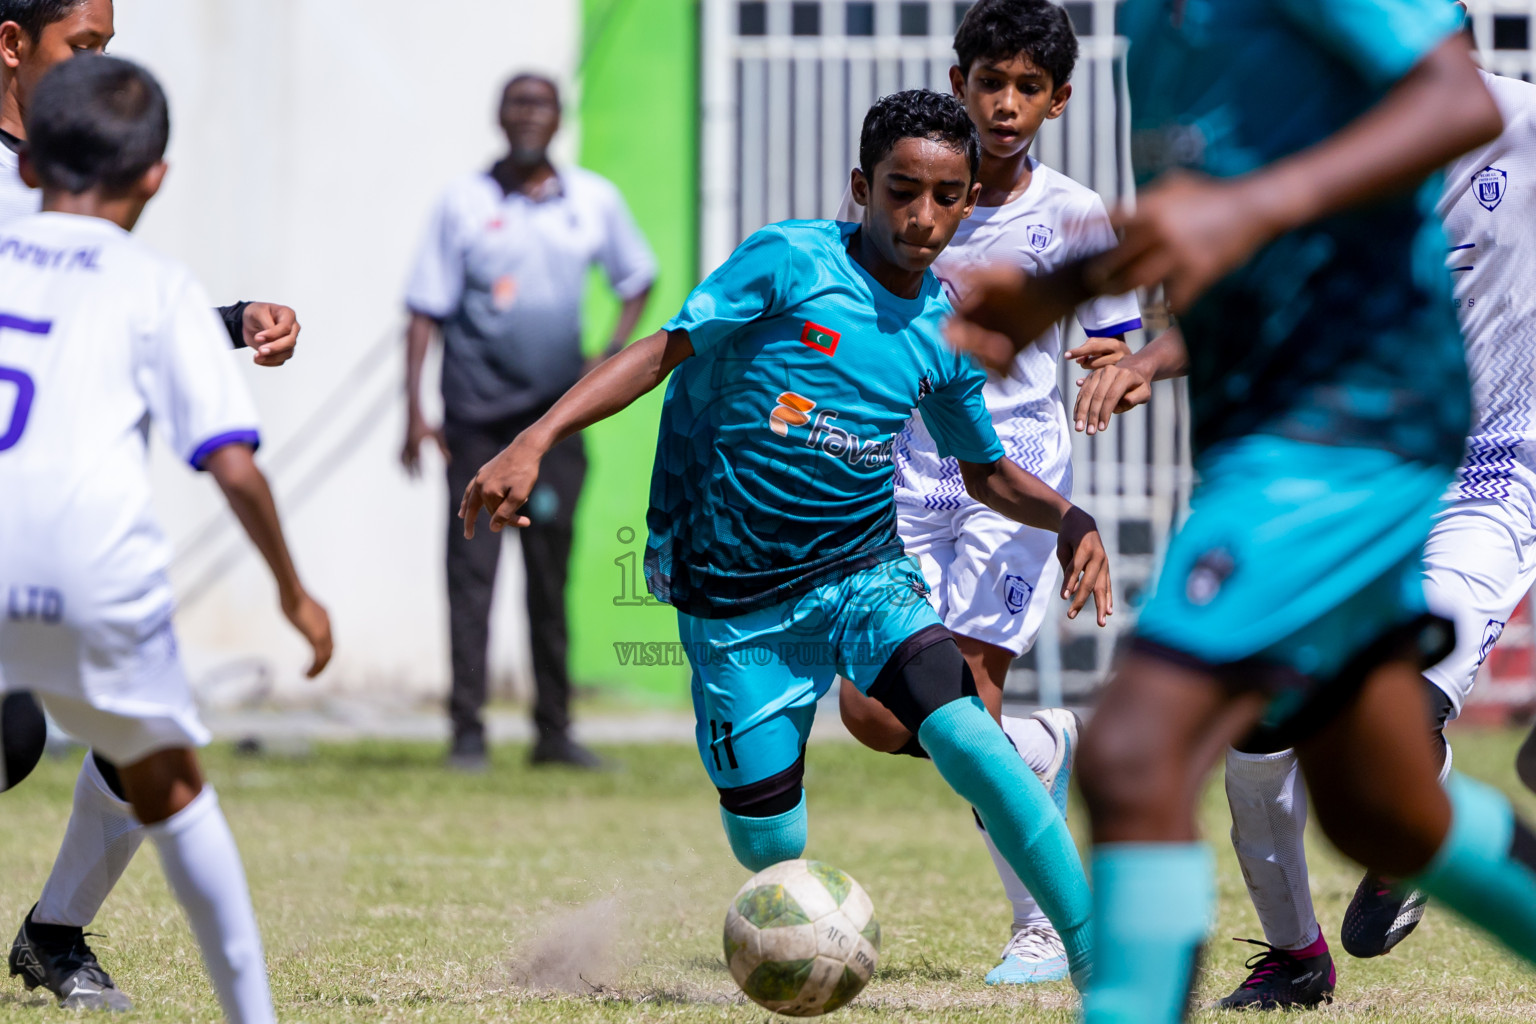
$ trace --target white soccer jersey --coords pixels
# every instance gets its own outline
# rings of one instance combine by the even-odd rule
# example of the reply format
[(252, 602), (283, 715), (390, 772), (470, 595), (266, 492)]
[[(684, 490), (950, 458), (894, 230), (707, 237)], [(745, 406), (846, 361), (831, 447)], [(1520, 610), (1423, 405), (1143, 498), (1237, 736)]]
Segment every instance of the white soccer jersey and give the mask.
[(42, 202), (41, 192), (27, 187), (20, 177), (18, 156), (10, 147), (5, 138), (0, 138), (0, 227), (20, 218), (39, 212)]
[(258, 442), (254, 405), (229, 355), (227, 338), (204, 292), (185, 269), (152, 253), (124, 231), (102, 219), (43, 212), (0, 228), (0, 577), (0, 673), (10, 685), (98, 702), (132, 681), (135, 653), (167, 626), (173, 603), (166, 572), (171, 549), (152, 513), (146, 429), (152, 421), (179, 456), (198, 469), (210, 453), (225, 444)]
[[(990, 263), (1011, 263), (1037, 274), (1049, 272), (1071, 261), (1112, 247), (1116, 241), (1103, 203), (1097, 193), (1031, 158), (1032, 178), (1024, 193), (1002, 207), (977, 207), (936, 261), (934, 270), (953, 300), (956, 286), (965, 269)], [(1057, 381), (1064, 337), (1060, 323), (1019, 354), (1006, 378), (990, 378), (983, 392), (1005, 452), (1015, 462), (1068, 497), (1071, 493), (1070, 428)], [(943, 459), (920, 416), (914, 415), (895, 442), (896, 501), (929, 509), (958, 511), (978, 506), (966, 493), (956, 459)], [(1142, 327), (1139, 306), (1134, 295), (1094, 299), (1077, 310), (1077, 320), (1090, 336), (1116, 336)], [(838, 219), (860, 220), (863, 212), (847, 196)]]
[(1452, 500), (1485, 499), (1501, 502), (1536, 523), (1536, 86), (1514, 79), (1482, 73), (1506, 124), (1500, 138), (1452, 163), (1446, 171), (1446, 188), (1439, 207), (1450, 245), (1448, 265), (1453, 276), (1454, 300), (1464, 335), (1473, 390), (1473, 421), (1467, 451), (1450, 496)]

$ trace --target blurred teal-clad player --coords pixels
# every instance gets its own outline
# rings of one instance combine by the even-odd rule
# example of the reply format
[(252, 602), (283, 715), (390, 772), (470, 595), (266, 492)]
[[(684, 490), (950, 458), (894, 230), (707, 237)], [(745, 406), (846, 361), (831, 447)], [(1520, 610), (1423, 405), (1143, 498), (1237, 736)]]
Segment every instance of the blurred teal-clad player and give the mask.
[(1107, 562), (1093, 519), (1005, 457), (981, 395), (986, 375), (947, 347), (940, 331), (952, 308), (930, 266), (976, 203), (979, 142), (963, 104), (951, 97), (913, 90), (881, 99), (866, 117), (852, 187), (865, 212), (861, 224), (809, 220), (771, 225), (748, 238), (691, 296), (665, 328), (599, 366), (483, 470), (467, 490), (461, 514), (470, 533), (483, 506), (494, 528), (527, 522), (518, 512), (534, 485), (542, 456), (563, 437), (619, 411), (668, 378), (651, 489), (646, 575), (653, 594), (677, 608), (679, 630), (691, 663), (699, 752), (720, 796), (722, 821), (735, 857), (752, 871), (801, 855), (808, 840), (803, 755), (817, 703), (839, 673), (886, 706), (918, 738), (944, 779), (977, 810), (999, 848), (1062, 934), (1074, 979), (1084, 984), (1090, 962), (1089, 895), (1076, 849), (1055, 803), (983, 706), (960, 649), (929, 604), (921, 568), (902, 551), (893, 497), (892, 441), (917, 407), (944, 454), (958, 458), (969, 494), (1005, 515), (1058, 534), (1073, 615), (1092, 595), (1101, 625), (1111, 609)]
[(1187, 340), (1198, 487), (1135, 634), (1082, 741), (1079, 777), (1093, 822), (1096, 971), (1084, 1005), (1088, 1024), (1177, 1021), (1185, 1014), (1213, 902), (1211, 852), (1196, 840), (1194, 802), (1215, 759), (1258, 727), (1295, 741), (1319, 823), (1341, 850), (1377, 873), (1411, 881), (1536, 960), (1536, 839), (1498, 792), (1455, 776), (1441, 789), (1419, 671), (1449, 649), (1450, 625), (1425, 611), (1419, 556), (1440, 498), (1462, 454), (1470, 402), (1464, 358), (1443, 263), (1445, 240), (1433, 215), (1439, 166), (1498, 135), (1501, 119), (1473, 64), (1453, 6), (1437, 0), (1132, 0), (1120, 12), (1130, 46), (1134, 157), (1144, 189), (1117, 248), (1052, 277), (1028, 280), (1009, 270), (991, 270), (951, 338), (993, 364), (1083, 295), (1163, 282)]

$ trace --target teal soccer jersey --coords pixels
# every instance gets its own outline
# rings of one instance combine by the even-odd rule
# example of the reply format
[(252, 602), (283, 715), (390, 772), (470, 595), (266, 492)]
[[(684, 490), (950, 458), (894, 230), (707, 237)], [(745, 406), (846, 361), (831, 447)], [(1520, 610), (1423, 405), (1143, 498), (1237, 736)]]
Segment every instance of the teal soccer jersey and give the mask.
[(1004, 457), (983, 400), (984, 372), (946, 346), (940, 330), (951, 309), (931, 271), (915, 299), (902, 299), (885, 290), (850, 257), (846, 244), (859, 225), (829, 220), (774, 224), (753, 234), (695, 291), (665, 329), (688, 331), (695, 354), (673, 371), (664, 402), (651, 488), (646, 576), (652, 594), (697, 618), (727, 618), (771, 606), (903, 555), (895, 526), (892, 444), (914, 407), (921, 412), (943, 455), (986, 464)]
[[(1445, 242), (1433, 212), (1439, 182), (1430, 181), (1414, 194), (1388, 198), (1284, 235), (1211, 289), (1180, 321), (1191, 353), (1190, 380), (1196, 452), (1233, 438), (1260, 433), (1325, 444), (1379, 448), (1416, 460), (1454, 467), (1462, 453), (1469, 412), (1465, 361), (1444, 266)], [(1177, 167), (1222, 177), (1244, 174), (1322, 141), (1373, 106), (1426, 55), (1458, 29), (1458, 13), (1450, 0), (1128, 0), (1121, 9), (1121, 28), (1131, 41), (1128, 74), (1133, 103), (1133, 156), (1140, 183)]]

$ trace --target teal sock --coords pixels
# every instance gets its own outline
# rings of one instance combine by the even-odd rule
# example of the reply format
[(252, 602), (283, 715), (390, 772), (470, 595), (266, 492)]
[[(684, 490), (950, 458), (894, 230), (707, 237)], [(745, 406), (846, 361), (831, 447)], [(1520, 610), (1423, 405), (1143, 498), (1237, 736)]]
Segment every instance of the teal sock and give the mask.
[(1536, 838), (1515, 816), (1508, 799), (1493, 788), (1453, 773), (1445, 785), (1454, 811), (1450, 832), (1425, 873), (1413, 883), (1489, 932), (1528, 961), (1536, 963)]
[(978, 699), (966, 698), (946, 704), (928, 717), (919, 730), (918, 739), (944, 780), (976, 810), (994, 844), (1027, 887), (1063, 939), (1075, 984), (1084, 985), (1092, 963), (1090, 930), (1091, 896), (1078, 852), (1062, 815), (1037, 777), (1028, 768)]
[(791, 810), (779, 815), (764, 818), (742, 817), (721, 808), (721, 817), (732, 851), (740, 863), (755, 873), (781, 861), (798, 859), (805, 849), (807, 838), (807, 816), (805, 795), (803, 791), (799, 803)]
[(1214, 900), (1214, 857), (1204, 843), (1123, 843), (1097, 845), (1093, 852), (1095, 966), (1092, 981), (1083, 998), (1083, 1024), (1174, 1024), (1184, 1019), (1198, 961), (1199, 948), (1207, 937)]

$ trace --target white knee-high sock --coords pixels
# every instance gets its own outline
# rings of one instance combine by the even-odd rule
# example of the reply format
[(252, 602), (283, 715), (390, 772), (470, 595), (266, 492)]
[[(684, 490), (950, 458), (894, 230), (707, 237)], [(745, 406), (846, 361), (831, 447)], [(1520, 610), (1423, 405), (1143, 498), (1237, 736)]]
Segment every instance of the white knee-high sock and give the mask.
[(113, 793), (102, 776), (91, 753), (87, 752), (74, 791), (71, 814), (59, 852), (32, 917), (39, 923), (85, 928), (90, 925), (143, 841), (144, 832), (128, 804)]
[(1028, 925), (1049, 926), (1050, 922), (1018, 875), (1009, 865), (985, 830), (980, 830), (1004, 888), (1005, 893), (1013, 908), (1013, 933)]
[(1270, 754), (1248, 754), (1229, 748), (1226, 759), (1226, 789), (1233, 822), (1231, 837), (1251, 898), (1269, 943), (1283, 949), (1301, 949), (1315, 941), (1320, 933), (1311, 897), (1303, 840), (1308, 806), (1296, 756), (1291, 750)]
[(1001, 723), (1005, 733), (1023, 760), (1037, 776), (1047, 771), (1056, 755), (1058, 746), (1056, 738), (1042, 721), (1033, 717), (1021, 718), (1003, 715)]
[(169, 884), (185, 911), (226, 1018), (234, 1024), (266, 1024), (275, 1020), (261, 941), (238, 849), (211, 787), (205, 786), (201, 794), (177, 814), (146, 829), (156, 846)]

